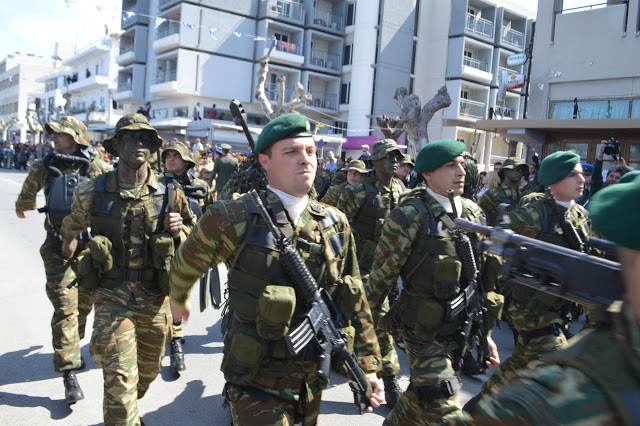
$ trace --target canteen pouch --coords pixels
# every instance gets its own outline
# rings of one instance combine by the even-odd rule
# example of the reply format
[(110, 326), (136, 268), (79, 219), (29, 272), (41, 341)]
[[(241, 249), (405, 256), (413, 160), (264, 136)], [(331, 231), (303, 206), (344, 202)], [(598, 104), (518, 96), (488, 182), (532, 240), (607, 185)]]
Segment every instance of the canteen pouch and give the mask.
[(94, 265), (91, 253), (86, 253), (79, 262), (77, 268), (76, 275), (79, 281), (79, 286), (85, 289), (89, 290), (93, 290), (100, 285), (100, 277)]
[(448, 255), (438, 255), (438, 256), (433, 265), (433, 293), (435, 298), (442, 300), (448, 300), (456, 296), (460, 291), (460, 280), (462, 265), (457, 257)]
[(497, 319), (501, 317), (504, 304), (504, 296), (495, 292), (491, 291), (486, 294), (485, 305), (486, 311), (484, 315), (484, 321), (485, 329), (489, 332), (493, 327)]
[(421, 299), (419, 307), (415, 314), (416, 314), (415, 334), (417, 338), (423, 341), (432, 341), (437, 334), (445, 313), (443, 304), (431, 298)]
[(357, 281), (353, 279), (350, 275), (347, 275), (342, 282), (339, 283), (337, 302), (338, 308), (344, 319), (347, 320), (351, 318), (354, 312), (360, 311), (362, 304), (362, 288)]
[(501, 282), (503, 265), (501, 259), (493, 255), (488, 255), (485, 260), (484, 267), (484, 276), (482, 281), (486, 292), (495, 291), (501, 287)]
[[(344, 338), (347, 348), (349, 354), (353, 353), (354, 349), (355, 332), (355, 328), (352, 326), (348, 326), (341, 329), (341, 332), (347, 336)], [(342, 356), (333, 356), (331, 359), (332, 370), (341, 374), (347, 375), (347, 370), (344, 364), (344, 360)]]
[(295, 290), (291, 287), (285, 286), (267, 285), (258, 299), (258, 304), (256, 316), (256, 327), (258, 335), (265, 340), (278, 340), (283, 338), (289, 330), (296, 305), (296, 297)]
[(175, 249), (174, 239), (170, 234), (166, 233), (152, 235), (151, 242), (151, 249), (154, 267), (158, 270), (157, 277), (158, 286), (162, 294), (169, 295), (170, 291), (170, 287), (169, 282), (171, 261), (174, 255)]
[(256, 331), (252, 326), (235, 321), (227, 337), (230, 342), (229, 344), (225, 344), (224, 355), (221, 367), (227, 381), (238, 384), (245, 385), (250, 385), (260, 369), (261, 363), (266, 354), (267, 347), (266, 343), (258, 336)]
[(111, 253), (112, 249), (112, 243), (106, 236), (95, 236), (89, 241), (88, 245), (90, 256), (84, 256), (92, 260), (92, 264), (99, 276), (102, 276), (113, 269), (114, 263), (113, 257)]

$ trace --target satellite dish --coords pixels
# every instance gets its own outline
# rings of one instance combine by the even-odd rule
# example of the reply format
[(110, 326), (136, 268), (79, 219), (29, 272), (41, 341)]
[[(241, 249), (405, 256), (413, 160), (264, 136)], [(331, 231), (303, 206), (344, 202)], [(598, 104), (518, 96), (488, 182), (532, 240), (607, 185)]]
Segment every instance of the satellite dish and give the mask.
[(498, 81), (498, 86), (497, 101), (502, 102), (504, 101), (506, 92), (506, 87), (509, 75), (509, 72), (505, 70), (501, 70), (499, 74)]

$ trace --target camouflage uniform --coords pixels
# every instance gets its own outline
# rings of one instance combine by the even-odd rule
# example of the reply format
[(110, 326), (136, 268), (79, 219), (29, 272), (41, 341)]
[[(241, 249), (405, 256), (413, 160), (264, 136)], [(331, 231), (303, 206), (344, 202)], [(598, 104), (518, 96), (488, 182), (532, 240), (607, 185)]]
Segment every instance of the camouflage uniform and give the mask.
[[(456, 418), (460, 413), (456, 394), (460, 384), (457, 374), (462, 350), (458, 335), (466, 318), (463, 313), (450, 319), (444, 317), (445, 302), (456, 297), (461, 290), (460, 265), (452, 238), (439, 219), (446, 212), (441, 204), (424, 188), (418, 188), (406, 195), (401, 205), (390, 213), (385, 222), (375, 254), (370, 280), (371, 290), (368, 296), (374, 318), (400, 275), (403, 280), (403, 288), (399, 299), (382, 319), (381, 325), (404, 345), (411, 369), (410, 385), (384, 423), (390, 425), (417, 424), (440, 424)], [(493, 292), (499, 273), (499, 263), (485, 264), (477, 260), (487, 292), (487, 304), (490, 314), (485, 316), (485, 327), (490, 329), (501, 308), (501, 297)], [(484, 224), (484, 217), (479, 207), (472, 201), (462, 198), (462, 219)], [(478, 236), (468, 234), (474, 243)], [(446, 381), (448, 392), (443, 391)]]
[[(280, 318), (275, 331), (266, 332), (267, 314), (257, 307), (263, 305), (267, 289), (288, 290), (291, 284), (277, 260), (279, 254), (272, 241), (267, 227), (248, 196), (244, 195), (234, 201), (216, 201), (205, 213), (185, 244), (179, 249), (171, 267), (171, 289), (172, 303), (185, 306), (194, 282), (209, 268), (225, 261), (229, 262), (229, 305), (233, 313), (230, 329), (225, 339), (224, 354), (221, 368), (227, 381), (226, 398), (230, 401), (234, 424), (293, 424), (295, 418), (305, 413), (305, 424), (316, 424), (322, 388), (327, 385), (319, 380), (315, 372), (317, 365), (310, 346), (299, 356), (291, 356), (285, 346), (284, 336), (289, 328), (297, 326), (303, 313), (300, 308), (291, 311), (291, 316)], [(310, 200), (293, 230), (286, 212), (277, 195), (269, 191), (260, 193), (263, 201), (273, 216), (278, 227), (288, 234), (320, 286), (328, 289), (355, 334), (354, 348), (365, 374), (379, 370), (380, 354), (368, 304), (361, 281), (351, 231), (343, 213)], [(271, 312), (285, 311), (272, 306)]]
[[(211, 184), (215, 179), (215, 191), (220, 194), (225, 185), (231, 178), (238, 165), (238, 160), (230, 154), (225, 154), (215, 160), (213, 171), (211, 175)], [(225, 145), (230, 149), (230, 145)]]
[[(69, 284), (76, 278), (74, 271), (71, 266), (75, 264), (81, 256), (68, 261), (62, 254), (61, 249), (62, 243), (59, 237), (59, 231), (46, 218), (44, 225), (47, 235), (44, 243), (39, 250), (44, 263), (46, 279), (46, 292), (54, 310), (51, 322), (52, 334), (52, 341), (54, 352), (53, 362), (55, 371), (59, 373), (80, 368), (81, 362), (80, 341), (84, 336), (86, 319), (92, 308), (90, 292), (76, 287), (68, 288)], [(21, 192), (15, 204), (17, 213), (36, 209), (36, 197), (38, 192), (44, 188), (47, 195), (50, 176), (44, 165), (44, 159), (33, 161), (30, 167), (28, 176), (24, 182)], [(109, 167), (104, 161), (100, 160), (98, 155), (88, 150), (89, 157), (91, 164), (90, 177), (109, 171)], [(76, 174), (81, 169), (81, 165), (71, 165), (54, 160), (51, 165), (57, 168), (64, 174)], [(84, 126), (81, 122), (74, 120), (72, 124), (78, 124)], [(81, 158), (87, 158), (85, 154), (77, 153)], [(79, 247), (77, 252), (81, 253), (83, 247)], [(89, 146), (86, 142), (81, 145)]]
[[(518, 335), (518, 339), (512, 356), (503, 362), (483, 386), (483, 394), (510, 382), (516, 375), (516, 371), (525, 367), (530, 362), (542, 358), (545, 354), (565, 348), (568, 343), (563, 331), (571, 319), (571, 313), (575, 308), (575, 304), (551, 295), (515, 283), (507, 283), (507, 291), (510, 296), (508, 310)], [(513, 211), (510, 215), (512, 229), (519, 234), (565, 247), (570, 247), (560, 227), (563, 217), (556, 212), (553, 199), (544, 197), (531, 202)], [(588, 211), (575, 202), (571, 208), (569, 217), (583, 242), (587, 240), (592, 233)], [(566, 211), (561, 205), (559, 210)]]
[(330, 185), (331, 187), (343, 184), (347, 181), (347, 167), (343, 167), (335, 170), (331, 175)]
[(349, 184), (350, 183), (346, 182), (330, 187), (320, 201), (325, 204), (335, 207), (341, 195)]
[(497, 226), (501, 221), (500, 213), (498, 208), (501, 203), (505, 203), (509, 205), (509, 208), (505, 211), (508, 212), (518, 207), (523, 194), (517, 189), (515, 191), (511, 189), (504, 183), (485, 192), (478, 200), (478, 204), (485, 214), (487, 218), (487, 224), (491, 226)]

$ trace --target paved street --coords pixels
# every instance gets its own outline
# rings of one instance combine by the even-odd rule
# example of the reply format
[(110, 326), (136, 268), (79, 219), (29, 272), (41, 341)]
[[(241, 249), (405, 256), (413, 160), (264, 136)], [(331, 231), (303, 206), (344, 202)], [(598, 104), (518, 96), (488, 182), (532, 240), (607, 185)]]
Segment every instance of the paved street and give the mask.
[[(0, 248), (0, 287), (2, 291), (0, 308), (0, 424), (23, 425), (92, 425), (102, 423), (102, 374), (91, 358), (88, 348), (93, 316), (89, 317), (87, 335), (82, 342), (82, 353), (87, 362), (87, 369), (77, 375), (86, 398), (70, 408), (65, 404), (62, 377), (53, 371), (50, 323), (52, 308), (46, 296), (44, 270), (38, 250), (44, 239), (43, 216), (35, 211), (28, 212), (26, 219), (20, 220), (15, 215), (13, 206), (27, 172), (0, 170), (0, 228), (2, 232)], [(191, 425), (225, 425), (230, 423), (229, 412), (221, 407), (222, 400), (220, 394), (223, 384), (223, 378), (219, 368), (222, 358), (222, 344), (219, 329), (219, 312), (210, 308), (201, 315), (197, 310), (198, 302), (196, 293), (192, 301), (195, 310), (186, 328), (187, 341), (185, 345), (187, 370), (178, 378), (173, 377), (168, 366), (168, 356), (164, 359), (162, 373), (152, 384), (148, 393), (139, 403), (139, 410), (146, 425), (186, 424)], [(344, 377), (334, 374), (332, 384), (325, 394), (319, 425), (379, 425), (388, 411), (384, 405), (374, 413), (359, 417), (353, 408), (351, 393)], [(511, 332), (496, 329), (494, 335), (501, 349), (501, 356), (504, 361), (513, 348)], [(463, 402), (479, 391), (483, 380), (466, 378), (461, 396)], [(407, 387), (409, 370), (405, 355), (401, 354), (403, 387)], [(39, 195), (38, 206), (44, 205), (43, 196)]]

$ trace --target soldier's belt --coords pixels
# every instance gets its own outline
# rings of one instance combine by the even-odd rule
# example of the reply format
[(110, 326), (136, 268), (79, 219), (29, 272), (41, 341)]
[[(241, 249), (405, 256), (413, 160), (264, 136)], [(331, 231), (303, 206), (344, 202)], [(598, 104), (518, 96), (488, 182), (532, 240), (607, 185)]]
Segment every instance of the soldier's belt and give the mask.
[(534, 330), (530, 331), (522, 331), (518, 330), (518, 334), (522, 339), (525, 345), (529, 343), (531, 340), (545, 336), (552, 335), (559, 336), (564, 333), (561, 326), (556, 323), (549, 325), (549, 326)]
[(151, 282), (155, 281), (156, 275), (156, 268), (145, 268), (143, 269), (115, 269), (109, 272), (105, 276), (105, 278), (118, 280), (130, 282), (140, 282), (147, 281)]
[(410, 384), (407, 391), (413, 391), (418, 397), (419, 401), (429, 402), (438, 399), (448, 399), (457, 393), (463, 387), (458, 376), (454, 374), (445, 378), (440, 384), (432, 386), (418, 386)]

